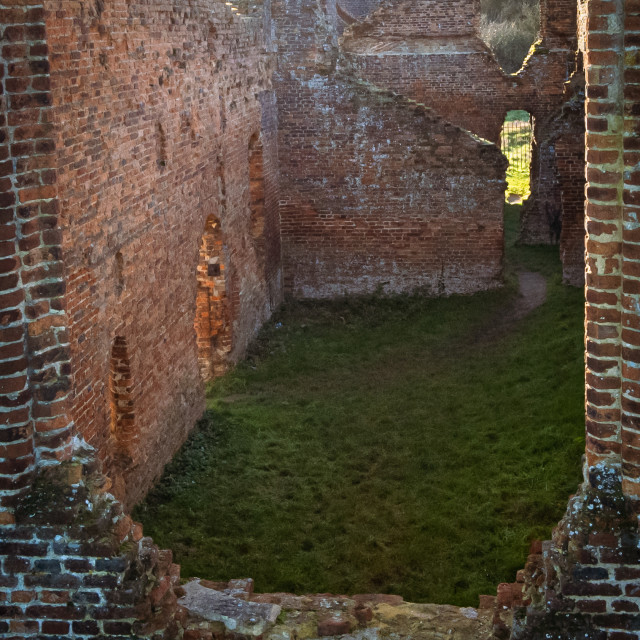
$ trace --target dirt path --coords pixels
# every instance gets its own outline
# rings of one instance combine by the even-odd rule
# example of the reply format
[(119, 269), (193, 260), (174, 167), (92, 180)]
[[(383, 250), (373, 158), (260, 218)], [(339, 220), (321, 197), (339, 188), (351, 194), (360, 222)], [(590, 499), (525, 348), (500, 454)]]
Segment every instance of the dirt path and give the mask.
[(546, 279), (539, 272), (518, 272), (519, 286), (519, 293), (509, 306), (499, 311), (489, 324), (482, 328), (476, 336), (476, 342), (493, 341), (513, 329), (515, 324), (545, 302), (547, 294)]

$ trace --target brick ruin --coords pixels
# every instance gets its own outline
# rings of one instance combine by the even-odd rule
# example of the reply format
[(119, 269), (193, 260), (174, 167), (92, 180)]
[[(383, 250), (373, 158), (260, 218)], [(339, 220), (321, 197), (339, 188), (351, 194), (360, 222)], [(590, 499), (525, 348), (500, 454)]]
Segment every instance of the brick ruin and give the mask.
[[(210, 0), (93, 0), (0, 0), (2, 28), (0, 143), (1, 356), (0, 413), (0, 638), (234, 637), (218, 627), (192, 626), (175, 590), (180, 573), (169, 552), (159, 551), (125, 512), (148, 490), (204, 409), (204, 383), (239, 359), (258, 329), (286, 295), (310, 297), (419, 290), (435, 295), (466, 293), (499, 286), (502, 266), (502, 207), (506, 162), (494, 144), (507, 110), (521, 108), (535, 116), (534, 194), (524, 219), (523, 240), (547, 242), (553, 216), (562, 209), (560, 242), (566, 281), (584, 278), (583, 219), (586, 215), (586, 477), (550, 541), (533, 550), (515, 585), (501, 585), (491, 631), (499, 637), (528, 638), (596, 638), (626, 640), (640, 637), (640, 557), (638, 531), (640, 488), (640, 272), (639, 173), (640, 2), (634, 0), (543, 1), (541, 39), (518, 75), (506, 76), (474, 33), (478, 14), (476, 0), (391, 2), (275, 0), (234, 4)], [(350, 615), (362, 625), (371, 621), (369, 605), (351, 603)], [(345, 626), (328, 626), (322, 635), (346, 634)], [(224, 593), (250, 592), (226, 584)]]
[(295, 296), (322, 297), (375, 291), (396, 292), (419, 289), (434, 294), (471, 292), (496, 286), (500, 280), (503, 246), (500, 194), (504, 189), (504, 164), (495, 147), (444, 120), (441, 116), (408, 98), (363, 81), (350, 67), (337, 42), (335, 1), (321, 5), (275, 0), (271, 6), (279, 56), (273, 84), (278, 97), (278, 122), (280, 157), (280, 206), (285, 290)]
[[(480, 16), (479, 2), (467, 0), (443, 3), (436, 0), (409, 0), (402, 3), (387, 1), (363, 20), (352, 24), (346, 29), (343, 40), (345, 55), (360, 77), (416, 100), (447, 116), (449, 121), (499, 145), (501, 131), (508, 110), (526, 110), (533, 119), (533, 155), (531, 165), (531, 197), (526, 201), (520, 241), (529, 244), (559, 243), (566, 283), (581, 285), (584, 281), (582, 262), (583, 218), (574, 214), (584, 208), (583, 189), (572, 190), (576, 175), (572, 167), (578, 167), (578, 178), (583, 160), (582, 144), (572, 142), (582, 138), (585, 129), (580, 118), (567, 118), (564, 113), (572, 108), (582, 111), (584, 98), (581, 57), (577, 55), (577, 13), (575, 0), (541, 2), (541, 33), (519, 72), (512, 75), (505, 73), (478, 34)], [(561, 136), (567, 142), (561, 149), (557, 149), (557, 141)]]

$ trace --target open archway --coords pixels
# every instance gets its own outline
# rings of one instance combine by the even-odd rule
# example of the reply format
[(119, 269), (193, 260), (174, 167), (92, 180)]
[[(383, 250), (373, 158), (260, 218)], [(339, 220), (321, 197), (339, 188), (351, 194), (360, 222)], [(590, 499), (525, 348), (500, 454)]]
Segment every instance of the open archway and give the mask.
[(510, 163), (507, 172), (507, 185), (506, 198), (509, 203), (520, 203), (529, 196), (531, 188), (531, 166), (533, 135), (533, 118), (527, 111), (519, 110), (511, 110), (506, 115), (500, 136), (501, 150)]

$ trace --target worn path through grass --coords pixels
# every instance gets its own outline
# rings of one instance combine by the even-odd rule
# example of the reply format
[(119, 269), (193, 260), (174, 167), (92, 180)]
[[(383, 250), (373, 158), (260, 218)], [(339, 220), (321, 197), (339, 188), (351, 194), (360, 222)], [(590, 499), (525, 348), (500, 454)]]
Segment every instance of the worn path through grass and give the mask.
[[(391, 592), (412, 600), (476, 606), (478, 593), (494, 593), (498, 582), (514, 580), (516, 570), (523, 566), (531, 539), (548, 537), (578, 483), (583, 440), (582, 291), (562, 286), (556, 248), (514, 248), (518, 207), (507, 207), (509, 285), (500, 291), (438, 300), (412, 296), (315, 303), (291, 303), (264, 328), (248, 359), (211, 388), (207, 416), (136, 514), (159, 545), (172, 548), (185, 576), (215, 579), (254, 577), (258, 591), (331, 592), (338, 593)], [(516, 295), (515, 270), (536, 271), (548, 278), (546, 302), (496, 339), (478, 340), (479, 331), (494, 324)]]

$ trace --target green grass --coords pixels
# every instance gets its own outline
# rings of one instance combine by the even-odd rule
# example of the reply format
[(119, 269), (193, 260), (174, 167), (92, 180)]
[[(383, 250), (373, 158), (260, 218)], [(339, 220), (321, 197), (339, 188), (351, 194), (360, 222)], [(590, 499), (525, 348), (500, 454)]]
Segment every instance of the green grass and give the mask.
[[(186, 578), (194, 575), (214, 579), (254, 577), (258, 591), (398, 593), (411, 600), (476, 606), (479, 593), (493, 593), (500, 581), (514, 581), (516, 569), (523, 567), (531, 539), (548, 537), (579, 481), (580, 457), (583, 451), (582, 292), (562, 286), (556, 247), (513, 247), (519, 207), (506, 207), (508, 286), (500, 291), (437, 300), (414, 296), (363, 298), (322, 303), (290, 303), (263, 329), (247, 360), (211, 387), (208, 413), (151, 494), (135, 513), (158, 544), (172, 548)], [(495, 343), (478, 339), (515, 293), (513, 271), (519, 268), (536, 269), (548, 277), (548, 301)]]

